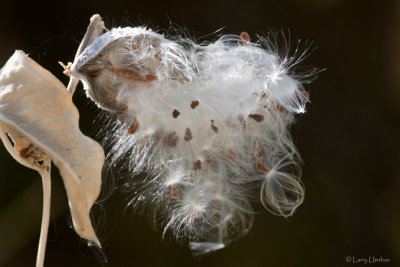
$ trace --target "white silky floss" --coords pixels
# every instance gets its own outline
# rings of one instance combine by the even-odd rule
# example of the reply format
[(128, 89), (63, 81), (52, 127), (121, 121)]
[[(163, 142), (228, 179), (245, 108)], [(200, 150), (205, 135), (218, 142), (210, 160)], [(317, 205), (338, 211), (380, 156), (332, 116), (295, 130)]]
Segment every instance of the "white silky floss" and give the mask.
[[(129, 167), (130, 176), (125, 185), (132, 190), (133, 194), (130, 204), (137, 208), (147, 209), (154, 223), (164, 228), (164, 234), (170, 229), (177, 239), (188, 242), (197, 254), (206, 253), (221, 248), (250, 229), (253, 221), (253, 210), (250, 204), (255, 198), (255, 188), (259, 188), (259, 197), (263, 205), (274, 214), (289, 216), (303, 202), (304, 192), (300, 179), (299, 155), (291, 139), (288, 128), (293, 121), (293, 113), (304, 113), (308, 95), (299, 81), (289, 75), (291, 65), (297, 64), (301, 59), (280, 58), (276, 52), (249, 41), (246, 34), (239, 36), (229, 35), (207, 45), (198, 45), (186, 39), (169, 40), (162, 35), (142, 27), (114, 28), (99, 37), (77, 58), (72, 66), (71, 73), (83, 81), (87, 94), (99, 107), (120, 116), (107, 126), (106, 143), (112, 146), (108, 159), (112, 164), (120, 160)], [(143, 180), (134, 176), (141, 172), (149, 174)]]

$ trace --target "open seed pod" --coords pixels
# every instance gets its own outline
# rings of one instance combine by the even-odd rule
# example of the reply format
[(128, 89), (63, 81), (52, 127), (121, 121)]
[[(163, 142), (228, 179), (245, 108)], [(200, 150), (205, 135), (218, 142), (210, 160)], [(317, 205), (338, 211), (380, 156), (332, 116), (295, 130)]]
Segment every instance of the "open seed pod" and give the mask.
[(42, 173), (46, 171), (49, 175), (50, 158), (58, 168), (62, 176), (68, 197), (74, 229), (82, 237), (102, 247), (93, 229), (89, 215), (91, 208), (95, 202), (101, 190), (101, 173), (104, 160), (104, 151), (97, 142), (82, 134), (79, 128), (79, 114), (72, 101), (72, 97), (63, 84), (49, 72), (43, 68), (21, 51), (16, 51), (0, 71), (0, 131), (2, 140), (9, 152), (17, 161), (26, 166), (34, 169)]
[(81, 79), (84, 83), (88, 95), (99, 107), (112, 112), (123, 112), (127, 105), (126, 96), (120, 93), (126, 88), (128, 90), (144, 90), (158, 86), (162, 87), (166, 81), (176, 81), (181, 82), (191, 80), (194, 69), (193, 65), (179, 45), (150, 30), (140, 27), (132, 28), (128, 27), (126, 28), (116, 28), (103, 34), (99, 37), (79, 55), (71, 68), (71, 74)]

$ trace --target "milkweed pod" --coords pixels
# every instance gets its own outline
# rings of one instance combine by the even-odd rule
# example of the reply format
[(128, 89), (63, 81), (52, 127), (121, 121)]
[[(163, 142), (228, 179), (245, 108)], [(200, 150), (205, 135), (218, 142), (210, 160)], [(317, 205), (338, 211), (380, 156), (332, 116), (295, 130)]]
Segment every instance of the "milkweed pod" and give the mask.
[[(26, 160), (30, 158), (39, 162), (36, 158), (30, 156), (40, 154), (51, 159), (60, 171), (67, 192), (74, 228), (79, 235), (101, 247), (100, 243), (93, 229), (89, 215), (91, 208), (99, 195), (101, 187), (101, 173), (104, 160), (104, 152), (99, 144), (82, 133), (79, 128), (79, 114), (72, 101), (72, 97), (63, 84), (49, 72), (43, 68), (21, 51), (16, 51), (0, 71), (0, 122), (2, 139), (16, 160), (29, 167), (38, 165)], [(8, 136), (13, 142), (14, 147), (10, 147)], [(25, 155), (20, 153), (26, 151)]]

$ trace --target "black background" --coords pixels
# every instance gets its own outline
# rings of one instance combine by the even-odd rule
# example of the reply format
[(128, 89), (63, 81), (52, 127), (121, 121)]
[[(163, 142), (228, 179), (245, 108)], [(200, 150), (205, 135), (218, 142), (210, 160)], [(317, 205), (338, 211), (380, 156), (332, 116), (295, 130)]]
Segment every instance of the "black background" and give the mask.
[[(95, 209), (96, 223), (108, 262), (105, 266), (334, 266), (354, 265), (345, 261), (349, 255), (354, 260), (375, 256), (390, 259), (384, 266), (400, 266), (400, 167), (400, 16), (400, 3), (393, 0), (343, 0), (185, 1), (75, 1), (8, 1), (0, 0), (0, 65), (4, 64), (16, 48), (23, 50), (66, 84), (68, 80), (57, 61), (72, 61), (80, 40), (84, 33), (91, 15), (98, 13), (104, 18), (107, 27), (146, 25), (164, 32), (173, 24), (187, 29), (191, 36), (200, 37), (223, 27), (222, 32), (237, 34), (245, 30), (252, 36), (267, 34), (270, 28), (290, 30), (293, 46), (297, 39), (311, 40), (317, 48), (303, 64), (327, 69), (306, 89), (311, 90), (311, 103), (306, 114), (299, 117), (291, 132), (305, 162), (303, 179), (306, 189), (305, 202), (289, 220), (263, 212), (257, 214), (251, 232), (228, 247), (200, 260), (192, 258), (189, 250), (170, 239), (161, 241), (161, 233), (153, 231), (147, 219), (125, 210), (126, 196), (116, 192)], [(34, 266), (40, 227), (42, 196), (40, 176), (16, 163), (1, 146), (0, 153), (0, 266)], [(87, 247), (69, 226), (69, 211), (62, 180), (54, 168), (53, 179), (52, 214), (45, 266), (101, 266), (99, 254)], [(80, 89), (73, 99), (81, 113), (80, 123), (84, 133), (91, 136), (96, 134), (94, 119), (99, 112)]]

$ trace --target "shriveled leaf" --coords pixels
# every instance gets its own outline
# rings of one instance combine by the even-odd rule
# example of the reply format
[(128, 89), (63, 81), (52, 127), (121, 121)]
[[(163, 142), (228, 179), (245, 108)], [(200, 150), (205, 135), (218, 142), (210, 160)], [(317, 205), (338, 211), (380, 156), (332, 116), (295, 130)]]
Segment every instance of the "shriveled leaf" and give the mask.
[(43, 68), (21, 51), (16, 51), (0, 71), (0, 120), (3, 143), (5, 134), (11, 138), (14, 144), (14, 158), (26, 166), (37, 169), (38, 163), (47, 156), (51, 158), (60, 171), (63, 178), (67, 193), (75, 231), (82, 237), (95, 243), (100, 247), (100, 243), (92, 227), (89, 215), (92, 206), (100, 193), (101, 185), (101, 172), (104, 161), (104, 152), (99, 144), (81, 133), (78, 122), (79, 114), (72, 101), (72, 97), (63, 84), (49, 72)]

